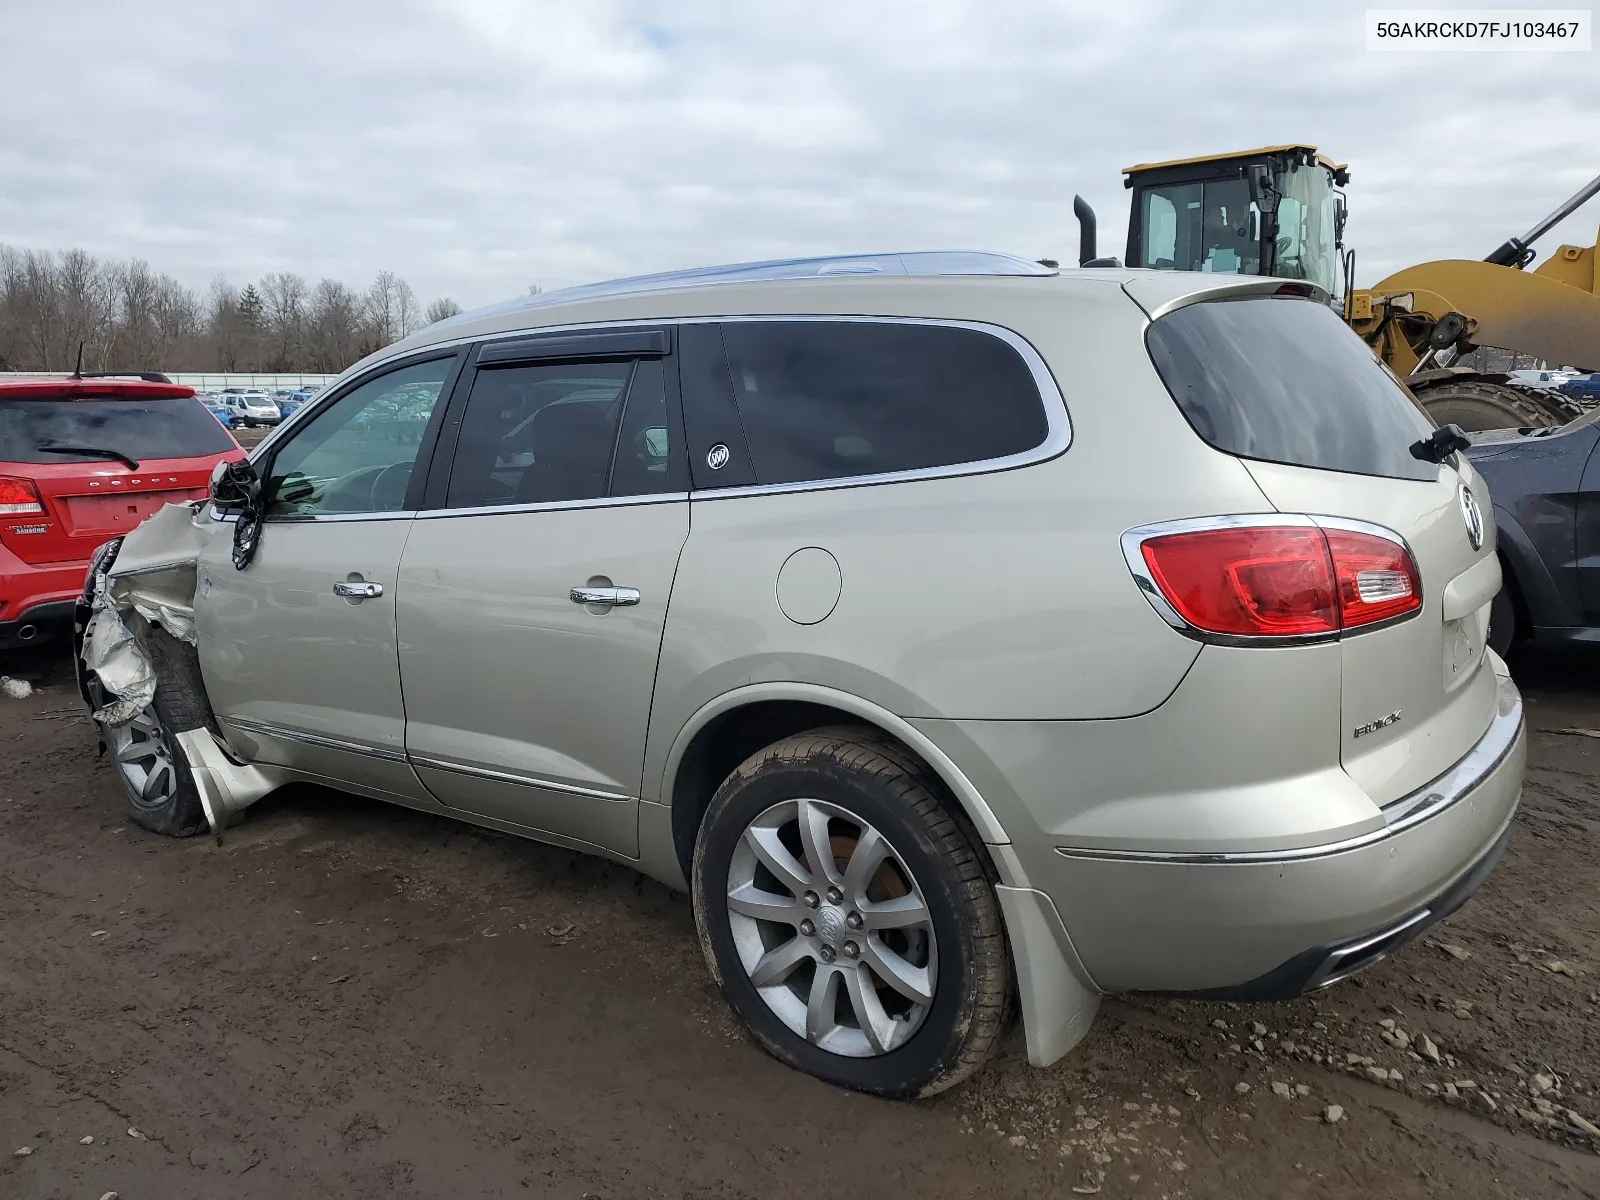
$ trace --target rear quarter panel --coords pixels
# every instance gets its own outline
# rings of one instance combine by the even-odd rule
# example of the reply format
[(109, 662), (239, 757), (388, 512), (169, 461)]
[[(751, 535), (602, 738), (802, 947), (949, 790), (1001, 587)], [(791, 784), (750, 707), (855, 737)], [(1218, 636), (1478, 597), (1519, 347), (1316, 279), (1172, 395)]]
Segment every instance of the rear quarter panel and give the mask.
[[(744, 496), (697, 493), (691, 500), (691, 530), (672, 596), (657, 685), (647, 780), (692, 716), (720, 695), (751, 682), (810, 682), (858, 696), (900, 717), (1051, 720), (1122, 717), (1150, 711), (1171, 695), (1201, 648), (1166, 625), (1139, 593), (1121, 556), (1120, 533), (1135, 525), (1205, 512), (1261, 511), (1266, 500), (1239, 462), (1201, 447), (1156, 377), (1143, 345), (1144, 314), (1109, 283), (1101, 295), (984, 295), (960, 311), (933, 308), (927, 316), (992, 323), (1016, 331), (1040, 353), (1059, 385), (1072, 421), (1072, 445), (1054, 460), (1013, 470), (911, 482)], [(817, 624), (797, 625), (778, 606), (776, 580), (787, 557), (806, 547), (824, 547), (839, 563), (840, 596), (832, 612)]]

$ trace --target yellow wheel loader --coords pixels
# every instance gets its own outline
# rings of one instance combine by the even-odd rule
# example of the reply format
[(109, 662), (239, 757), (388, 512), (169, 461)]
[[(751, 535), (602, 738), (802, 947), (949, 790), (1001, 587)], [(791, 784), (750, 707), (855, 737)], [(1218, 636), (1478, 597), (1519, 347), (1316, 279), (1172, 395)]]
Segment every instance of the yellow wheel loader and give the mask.
[[(1510, 238), (1483, 261), (1441, 260), (1404, 268), (1369, 289), (1353, 288), (1354, 252), (1343, 247), (1347, 169), (1307, 145), (1284, 145), (1244, 152), (1137, 165), (1124, 170), (1125, 184), (1132, 192), (1126, 262), (1133, 267), (1271, 276), (1310, 282), (1341, 298), (1346, 321), (1410, 387), (1435, 420), (1471, 429), (1562, 424), (1577, 414), (1573, 402), (1558, 392), (1521, 385), (1508, 374), (1480, 371), (1459, 364), (1476, 347), (1494, 347), (1580, 370), (1600, 370), (1600, 258), (1595, 247), (1562, 246), (1534, 271), (1532, 243), (1600, 191), (1598, 177), (1519, 238)], [(1078, 196), (1074, 205), (1081, 226), (1080, 265), (1111, 265), (1096, 257), (1094, 215)]]

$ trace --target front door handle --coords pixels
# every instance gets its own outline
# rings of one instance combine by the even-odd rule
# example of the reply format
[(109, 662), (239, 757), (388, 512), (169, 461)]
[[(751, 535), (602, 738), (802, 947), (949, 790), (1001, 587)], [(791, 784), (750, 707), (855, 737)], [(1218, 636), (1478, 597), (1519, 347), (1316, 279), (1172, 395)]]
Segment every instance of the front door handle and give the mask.
[(336, 582), (333, 587), (334, 594), (346, 599), (358, 600), (381, 597), (384, 593), (384, 588), (380, 583), (356, 580)]
[(568, 596), (574, 604), (601, 604), (611, 606), (632, 606), (640, 603), (641, 595), (637, 589), (629, 587), (605, 586), (572, 587)]

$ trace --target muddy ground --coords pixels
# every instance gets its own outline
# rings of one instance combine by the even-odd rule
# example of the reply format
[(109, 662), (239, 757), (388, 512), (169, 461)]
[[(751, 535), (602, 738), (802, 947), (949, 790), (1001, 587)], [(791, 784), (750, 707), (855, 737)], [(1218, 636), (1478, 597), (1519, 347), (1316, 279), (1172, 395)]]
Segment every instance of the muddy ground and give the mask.
[(124, 822), (118, 784), (95, 750), (64, 667), (44, 653), (0, 667), (42, 684), (29, 700), (0, 699), (0, 1197), (299, 1197), (930, 1197), (1600, 1197), (1600, 1158), (1589, 1122), (1600, 1122), (1600, 864), (1600, 740), (1542, 730), (1600, 727), (1597, 661), (1517, 663), (1530, 702), (1531, 770), (1514, 847), (1477, 897), (1455, 916), (1366, 975), (1290, 1005), (1245, 1007), (1136, 998), (1107, 1001), (1087, 1043), (1052, 1070), (1028, 1068), (1019, 1029), (980, 1079), (926, 1103), (887, 1103), (837, 1091), (781, 1067), (740, 1036), (701, 963), (686, 899), (619, 867), (381, 804), (305, 788), (261, 802), (219, 849), (208, 840), (164, 841)]

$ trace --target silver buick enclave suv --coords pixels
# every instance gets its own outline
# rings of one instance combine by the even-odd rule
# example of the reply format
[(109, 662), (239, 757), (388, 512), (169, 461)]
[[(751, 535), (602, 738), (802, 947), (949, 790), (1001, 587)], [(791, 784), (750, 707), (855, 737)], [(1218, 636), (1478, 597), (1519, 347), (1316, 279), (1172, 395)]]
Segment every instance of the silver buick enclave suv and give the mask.
[(211, 502), (168, 509), (97, 557), (79, 614), (81, 682), (121, 766), (135, 820), (164, 833), (215, 831), (273, 786), (305, 779), (610, 857), (690, 893), (709, 968), (757, 1042), (786, 1062), (838, 1084), (891, 1096), (928, 1095), (974, 1071), (1018, 1000), (1033, 1062), (1052, 1063), (1086, 1033), (1101, 994), (1134, 989), (1244, 999), (1296, 996), (1367, 966), (1466, 899), (1504, 848), (1524, 771), (1521, 702), (1484, 632), (1499, 580), (1489, 499), (1477, 474), (1312, 288), (1277, 281), (1115, 270), (1059, 272), (1003, 256), (965, 253), (879, 256), (721, 268), (555, 292), (438, 323), (353, 367), (213, 485)]

